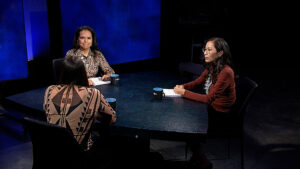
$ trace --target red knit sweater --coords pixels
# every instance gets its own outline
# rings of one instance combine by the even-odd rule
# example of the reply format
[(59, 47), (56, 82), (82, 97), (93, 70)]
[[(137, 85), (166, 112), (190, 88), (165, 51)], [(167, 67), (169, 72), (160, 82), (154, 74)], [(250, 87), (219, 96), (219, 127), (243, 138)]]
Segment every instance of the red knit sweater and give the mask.
[(217, 77), (216, 83), (215, 84), (211, 84), (208, 94), (201, 94), (190, 91), (192, 89), (193, 89), (198, 86), (204, 84), (207, 78), (206, 77), (208, 73), (207, 69), (195, 80), (185, 84), (184, 85), (185, 90), (184, 97), (187, 98), (205, 103), (210, 104), (216, 111), (223, 112), (229, 112), (231, 107), (234, 103), (236, 99), (236, 93), (235, 86), (234, 73), (232, 69), (228, 66), (226, 65)]

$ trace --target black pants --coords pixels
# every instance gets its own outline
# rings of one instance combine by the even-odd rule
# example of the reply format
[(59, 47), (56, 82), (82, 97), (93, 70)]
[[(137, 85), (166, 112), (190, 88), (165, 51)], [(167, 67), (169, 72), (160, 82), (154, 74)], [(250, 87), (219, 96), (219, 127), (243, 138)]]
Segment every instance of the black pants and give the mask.
[(215, 110), (210, 106), (208, 106), (208, 134), (213, 133), (217, 133), (224, 132), (232, 128), (232, 125), (234, 121), (233, 116), (229, 113), (220, 112)]
[[(211, 133), (220, 132), (224, 132), (222, 131), (227, 130), (230, 124), (231, 120), (231, 116), (229, 113), (219, 112), (214, 109), (210, 106), (208, 106), (208, 135)], [(188, 139), (187, 144), (188, 146), (192, 152), (193, 156), (192, 158), (197, 158), (202, 154), (202, 147), (201, 142), (204, 142), (201, 138), (197, 139), (193, 138), (189, 140)]]

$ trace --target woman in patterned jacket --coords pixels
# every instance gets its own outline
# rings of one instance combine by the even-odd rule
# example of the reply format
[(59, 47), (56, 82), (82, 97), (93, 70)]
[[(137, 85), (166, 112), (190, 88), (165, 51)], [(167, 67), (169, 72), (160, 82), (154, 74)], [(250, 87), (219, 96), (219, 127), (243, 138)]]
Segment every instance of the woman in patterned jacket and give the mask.
[(95, 119), (101, 120), (105, 117), (111, 117), (110, 123), (114, 123), (116, 120), (116, 113), (103, 96), (98, 89), (89, 87), (87, 76), (84, 64), (79, 57), (69, 57), (64, 60), (63, 65), (61, 77), (58, 85), (52, 85), (47, 88), (45, 92), (43, 105), (46, 115), (48, 123), (54, 124), (69, 129), (78, 143), (78, 144), (82, 146), (84, 150), (89, 150), (92, 146), (94, 141), (91, 134), (91, 129), (94, 123)]
[[(84, 63), (87, 75), (88, 78), (92, 77), (101, 76), (101, 80), (107, 80), (110, 78), (110, 74), (116, 73), (113, 70), (110, 66), (102, 53), (99, 49), (98, 46), (96, 34), (92, 28), (88, 26), (81, 26), (76, 30), (73, 41), (73, 45), (71, 50), (67, 51), (65, 58), (68, 58), (74, 56), (80, 58), (83, 62)], [(89, 85), (93, 85), (93, 81), (89, 80)]]

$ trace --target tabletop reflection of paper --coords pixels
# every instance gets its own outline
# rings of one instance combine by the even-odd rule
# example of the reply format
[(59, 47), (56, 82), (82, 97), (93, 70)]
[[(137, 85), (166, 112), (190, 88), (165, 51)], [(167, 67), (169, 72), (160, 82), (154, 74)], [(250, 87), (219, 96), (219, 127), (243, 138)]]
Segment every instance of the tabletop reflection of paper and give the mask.
[(89, 80), (91, 80), (94, 84), (95, 86), (99, 85), (108, 84), (112, 83), (109, 81), (103, 81), (102, 82), (101, 77), (95, 77), (93, 78), (89, 78)]
[(173, 89), (163, 89), (163, 91), (165, 95), (165, 97), (182, 97), (182, 95), (178, 94), (175, 93)]

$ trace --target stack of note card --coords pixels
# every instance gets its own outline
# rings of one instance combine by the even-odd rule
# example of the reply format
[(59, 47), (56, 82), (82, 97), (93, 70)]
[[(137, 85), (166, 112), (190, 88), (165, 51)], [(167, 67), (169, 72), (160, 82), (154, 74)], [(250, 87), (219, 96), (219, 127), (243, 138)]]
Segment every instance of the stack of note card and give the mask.
[(108, 81), (103, 81), (102, 82), (101, 77), (96, 77), (92, 78), (89, 78), (89, 80), (91, 80), (94, 84), (95, 85), (97, 86), (98, 85), (108, 84), (112, 82)]
[(165, 95), (165, 97), (182, 97), (182, 95), (178, 94), (175, 93), (173, 89), (163, 89), (163, 91)]

